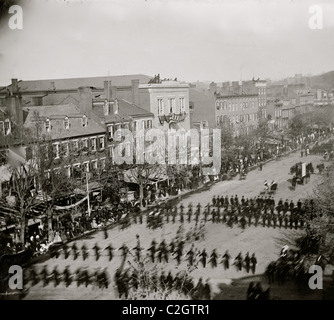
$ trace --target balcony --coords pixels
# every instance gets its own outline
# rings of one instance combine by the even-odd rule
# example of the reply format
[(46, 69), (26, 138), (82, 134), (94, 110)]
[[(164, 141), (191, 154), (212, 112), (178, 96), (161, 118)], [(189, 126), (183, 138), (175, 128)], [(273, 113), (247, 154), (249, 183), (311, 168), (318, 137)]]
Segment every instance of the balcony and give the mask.
[(157, 116), (159, 117), (159, 121), (162, 126), (166, 121), (168, 124), (173, 123), (177, 123), (185, 120), (187, 113), (185, 112), (177, 114), (173, 113), (172, 113), (165, 115)]

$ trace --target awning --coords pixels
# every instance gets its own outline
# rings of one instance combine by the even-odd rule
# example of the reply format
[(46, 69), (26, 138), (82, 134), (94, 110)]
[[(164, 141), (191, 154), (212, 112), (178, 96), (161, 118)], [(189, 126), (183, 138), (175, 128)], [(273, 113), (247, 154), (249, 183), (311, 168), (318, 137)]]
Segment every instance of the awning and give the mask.
[[(89, 183), (88, 184), (88, 190), (91, 192), (96, 190), (104, 188), (103, 187), (103, 185), (97, 182), (91, 182)], [(76, 194), (80, 194), (85, 195), (87, 194), (87, 187), (85, 183), (84, 185), (82, 185), (78, 188), (74, 189), (74, 193)]]

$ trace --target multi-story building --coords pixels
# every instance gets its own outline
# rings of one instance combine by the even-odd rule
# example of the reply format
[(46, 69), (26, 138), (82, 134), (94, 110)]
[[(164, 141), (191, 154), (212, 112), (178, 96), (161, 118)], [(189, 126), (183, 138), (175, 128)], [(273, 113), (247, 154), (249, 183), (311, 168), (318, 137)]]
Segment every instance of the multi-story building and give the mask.
[(258, 121), (259, 117), (259, 104), (258, 94), (246, 94), (224, 95), (220, 93), (216, 94), (215, 109), (216, 127), (228, 127), (232, 128), (236, 136), (248, 134), (257, 128)]
[(189, 97), (190, 101), (189, 106), (191, 127), (200, 129), (211, 128), (216, 128), (216, 121), (214, 109), (215, 107), (215, 92), (214, 88), (209, 88), (211, 90), (205, 89), (189, 88)]
[(153, 127), (156, 128), (165, 130), (168, 129), (178, 129), (182, 128), (188, 130), (190, 129), (189, 102), (189, 85), (180, 83), (179, 81), (161, 81), (163, 82), (139, 85), (139, 106), (144, 109), (154, 114)]

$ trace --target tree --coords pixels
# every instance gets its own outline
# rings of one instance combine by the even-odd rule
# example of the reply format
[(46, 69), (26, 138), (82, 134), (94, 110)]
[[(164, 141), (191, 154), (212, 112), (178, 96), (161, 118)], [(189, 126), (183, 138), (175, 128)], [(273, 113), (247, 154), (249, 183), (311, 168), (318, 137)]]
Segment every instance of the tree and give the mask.
[(314, 191), (313, 208), (309, 208), (307, 215), (307, 229), (306, 229), (308, 236), (319, 240), (319, 253), (322, 254), (334, 263), (334, 249), (333, 245), (334, 241), (334, 201), (333, 197), (334, 189), (334, 163), (331, 163), (323, 172), (321, 178)]

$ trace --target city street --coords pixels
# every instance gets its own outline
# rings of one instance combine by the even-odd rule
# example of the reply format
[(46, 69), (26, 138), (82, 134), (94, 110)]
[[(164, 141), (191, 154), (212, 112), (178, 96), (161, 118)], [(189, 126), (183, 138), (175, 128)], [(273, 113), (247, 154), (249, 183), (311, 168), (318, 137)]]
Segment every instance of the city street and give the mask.
[[(44, 288), (41, 283), (30, 288), (29, 292), (25, 299), (57, 299), (61, 300), (72, 299), (117, 299), (115, 294), (113, 278), (116, 270), (121, 264), (121, 250), (117, 251), (125, 242), (132, 250), (136, 245), (136, 234), (140, 235), (140, 240), (142, 248), (148, 249), (153, 238), (159, 243), (164, 238), (168, 244), (175, 236), (181, 222), (171, 223), (165, 223), (162, 229), (148, 229), (144, 220), (143, 224), (133, 224), (122, 232), (117, 226), (108, 230), (108, 238), (104, 240), (104, 233), (99, 231), (82, 240), (76, 240), (79, 251), (84, 242), (89, 250), (89, 258), (83, 262), (81, 255), (75, 261), (71, 255), (66, 261), (62, 254), (57, 258), (52, 258), (45, 262), (35, 265), (39, 271), (45, 263), (50, 273), (56, 265), (61, 273), (68, 264), (72, 273), (80, 267), (88, 267), (89, 272), (93, 273), (97, 268), (107, 268), (112, 285), (107, 289), (100, 289), (91, 285), (86, 288), (82, 285), (78, 288), (76, 283), (72, 283), (67, 289), (62, 281), (56, 288), (52, 282)], [(246, 180), (239, 180), (239, 176), (229, 181), (224, 181), (214, 184), (211, 189), (200, 193), (192, 194), (182, 200), (186, 213), (188, 204), (192, 202), (194, 207), (200, 202), (203, 208), (211, 200), (214, 195), (227, 196), (238, 195), (239, 199), (243, 196), (247, 198), (258, 196), (264, 188), (263, 184), (265, 180), (271, 181), (275, 180), (278, 184), (278, 189), (274, 197), (277, 202), (280, 198), (292, 200), (296, 203), (298, 199), (304, 199), (312, 195), (314, 186), (319, 176), (315, 168), (315, 174), (311, 175), (310, 182), (304, 185), (298, 185), (294, 191), (289, 190), (291, 183), (287, 181), (293, 177), (289, 174), (291, 166), (300, 161), (308, 163), (312, 162), (314, 168), (323, 161), (321, 156), (311, 155), (302, 158), (298, 152), (289, 155), (278, 160), (274, 160), (264, 165), (262, 171), (255, 170), (248, 173)], [(210, 220), (205, 225), (206, 231), (205, 239), (192, 242), (186, 242), (185, 251), (194, 243), (195, 248), (201, 250), (205, 247), (209, 256), (215, 247), (219, 255), (219, 263), (225, 251), (229, 249), (231, 264), (240, 251), (244, 257), (246, 253), (255, 253), (258, 263), (256, 270), (257, 275), (262, 274), (269, 262), (277, 259), (282, 245), (282, 239), (290, 235), (303, 232), (299, 230), (272, 228), (252, 225), (244, 230), (238, 227), (229, 228), (224, 224), (214, 224)], [(218, 287), (220, 283), (228, 284), (234, 279), (247, 276), (246, 271), (237, 271), (233, 265), (225, 272), (221, 263), (214, 270), (209, 263), (204, 269), (200, 263), (196, 269), (190, 273), (196, 282), (201, 277), (205, 280), (209, 277), (212, 288), (215, 292), (219, 291)], [(174, 275), (178, 271), (186, 269), (186, 262), (184, 256), (181, 265), (177, 266), (176, 261), (170, 256), (170, 263), (158, 263), (158, 272), (164, 270), (166, 274), (171, 270)], [(107, 250), (102, 251), (102, 256), (96, 262), (93, 247), (97, 243), (102, 250), (111, 244), (115, 250), (114, 257), (110, 263), (108, 259)], [(195, 222), (188, 223), (185, 216), (185, 233), (195, 226)], [(149, 262), (146, 268), (150, 269), (153, 265)]]

